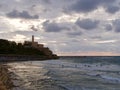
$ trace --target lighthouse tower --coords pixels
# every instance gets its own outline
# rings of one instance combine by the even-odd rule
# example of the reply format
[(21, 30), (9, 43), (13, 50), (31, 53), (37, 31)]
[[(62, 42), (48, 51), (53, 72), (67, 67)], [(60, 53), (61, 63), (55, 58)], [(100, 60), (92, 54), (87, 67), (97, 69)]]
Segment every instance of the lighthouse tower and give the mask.
[(43, 48), (43, 44), (38, 44), (38, 42), (35, 42), (34, 37), (34, 35), (32, 35), (32, 40), (31, 44), (33, 44), (31, 46), (35, 48)]
[(32, 44), (34, 44), (34, 35), (32, 35)]
[(35, 42), (34, 41), (34, 35), (32, 35), (32, 46), (34, 47)]

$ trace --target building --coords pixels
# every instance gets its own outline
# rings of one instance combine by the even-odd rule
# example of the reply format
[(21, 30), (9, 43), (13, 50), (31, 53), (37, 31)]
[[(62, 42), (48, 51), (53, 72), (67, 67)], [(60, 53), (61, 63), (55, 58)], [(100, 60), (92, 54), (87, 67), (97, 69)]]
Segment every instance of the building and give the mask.
[(44, 52), (45, 55), (51, 57), (53, 54), (51, 50), (47, 47), (43, 47), (45, 46), (42, 44), (38, 44), (38, 42), (35, 42), (34, 37), (34, 35), (32, 35), (32, 41), (26, 41), (24, 42), (24, 46), (27, 48), (31, 48), (32, 47), (37, 49), (43, 52)]
[(38, 42), (35, 42), (34, 39), (34, 35), (32, 35), (32, 41), (26, 41), (24, 42), (24, 46), (29, 48), (30, 47), (39, 48), (37, 49), (42, 48), (45, 46), (42, 44), (38, 44)]

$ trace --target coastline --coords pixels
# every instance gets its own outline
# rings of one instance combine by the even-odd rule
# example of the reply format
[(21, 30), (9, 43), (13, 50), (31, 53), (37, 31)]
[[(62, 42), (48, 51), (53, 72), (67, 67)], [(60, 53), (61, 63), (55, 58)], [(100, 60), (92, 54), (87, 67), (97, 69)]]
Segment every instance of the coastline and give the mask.
[(41, 61), (48, 60), (57, 59), (60, 57), (56, 56), (49, 56), (51, 57), (47, 56), (43, 56), (31, 55), (32, 56), (28, 55), (9, 55), (5, 54), (7, 55), (3, 54), (0, 54), (0, 90), (12, 90), (13, 87), (14, 89), (14, 84), (13, 79), (14, 78), (10, 77), (15, 75), (11, 75), (13, 74), (13, 71), (11, 74), (9, 69), (10, 69), (9, 65), (7, 65), (7, 61), (8, 63), (11, 62), (15, 62), (30, 61)]
[[(91, 90), (95, 89), (96, 90), (119, 90), (120, 86), (120, 67), (118, 63), (119, 62), (113, 63), (112, 61), (112, 63), (108, 60), (115, 60), (116, 56), (115, 58), (111, 57), (112, 58), (106, 57), (103, 60), (103, 57), (87, 58), (88, 61), (86, 63), (86, 58), (79, 58), (73, 57), (75, 58), (61, 58), (58, 60), (51, 60), (37, 61), (33, 61), (15, 62), (11, 62), (6, 64), (10, 72), (11, 79), (13, 83), (14, 86), (13, 86), (12, 90), (79, 90), (83, 89), (88, 90), (88, 89)], [(119, 61), (119, 60), (120, 57), (116, 59)], [(80, 62), (83, 61), (85, 62)], [(89, 61), (90, 59), (90, 63)], [(107, 60), (107, 64), (106, 62)]]
[(6, 65), (10, 66), (10, 71), (13, 72), (11, 79), (12, 77), (12, 81), (15, 87), (13, 87), (13, 90), (66, 90), (62, 88), (55, 85), (54, 86), (55, 82), (53, 81), (51, 81), (51, 77), (49, 77), (49, 70), (46, 70), (48, 69), (44, 67), (47, 67), (43, 65), (45, 65), (44, 62), (48, 62), (49, 61), (43, 61), (43, 62), (39, 61), (31, 62), (32, 61), (29, 61), (25, 62), (21, 62), (9, 63)]
[(0, 90), (11, 90), (13, 86), (13, 84), (10, 78), (10, 74), (7, 66), (1, 63), (0, 64)]
[(0, 54), (0, 62), (8, 62), (21, 61), (40, 61), (53, 59), (57, 59), (60, 58), (56, 55), (50, 56), (46, 56), (32, 55), (21, 55), (7, 54)]

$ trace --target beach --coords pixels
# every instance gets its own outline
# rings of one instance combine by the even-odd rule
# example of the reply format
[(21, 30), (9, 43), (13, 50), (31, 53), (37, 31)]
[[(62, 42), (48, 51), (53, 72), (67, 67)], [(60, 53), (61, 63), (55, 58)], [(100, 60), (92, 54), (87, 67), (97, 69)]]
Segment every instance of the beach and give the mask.
[[(87, 63), (86, 62), (86, 58), (80, 58), (72, 57), (72, 59), (70, 58), (61, 58), (57, 60), (36, 61), (32, 61), (18, 62), (10, 63), (6, 64), (10, 67), (8, 71), (13, 72), (12, 79), (13, 82), (15, 86), (12, 90), (119, 90), (120, 86), (120, 72), (119, 68), (120, 68), (119, 64), (112, 63), (111, 64), (109, 60), (115, 58), (107, 57), (98, 57), (102, 60), (101, 61), (93, 60), (95, 58), (96, 60), (96, 57), (92, 58), (90, 56), (91, 61)], [(106, 61), (107, 60), (109, 61)]]
[(37, 65), (32, 64), (32, 62), (20, 62), (18, 63), (11, 63), (8, 65), (12, 68), (8, 69), (12, 72), (13, 72), (12, 77), (11, 76), (14, 85), (15, 87), (11, 90), (53, 90), (53, 89), (57, 90), (60, 89), (56, 86), (52, 86), (51, 84), (53, 83), (50, 78), (50, 77), (47, 76), (47, 74), (49, 71), (43, 68), (45, 67), (43, 65), (39, 63), (39, 66)]

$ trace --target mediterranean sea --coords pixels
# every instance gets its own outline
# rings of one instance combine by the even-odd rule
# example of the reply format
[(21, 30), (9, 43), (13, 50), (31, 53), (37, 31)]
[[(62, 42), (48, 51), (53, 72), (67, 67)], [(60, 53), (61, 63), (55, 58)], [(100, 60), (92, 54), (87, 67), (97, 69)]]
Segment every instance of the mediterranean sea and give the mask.
[(118, 56), (102, 56), (104, 57), (90, 56), (83, 57), (75, 56), (71, 56), (67, 57), (60, 57), (60, 59), (55, 60), (37, 61), (31, 61), (17, 62), (7, 63), (7, 65), (11, 67), (9, 69), (11, 73), (12, 82), (13, 80), (15, 87), (14, 86), (13, 90), (120, 90), (120, 57)]

